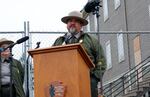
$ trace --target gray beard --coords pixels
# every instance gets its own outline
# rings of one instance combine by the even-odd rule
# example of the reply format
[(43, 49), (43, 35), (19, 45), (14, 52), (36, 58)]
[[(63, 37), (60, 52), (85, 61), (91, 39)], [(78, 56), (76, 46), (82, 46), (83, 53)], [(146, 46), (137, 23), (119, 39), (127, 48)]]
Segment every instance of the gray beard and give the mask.
[(77, 33), (76, 29), (73, 27), (72, 26), (69, 30), (69, 34), (70, 33), (74, 35), (78, 34)]

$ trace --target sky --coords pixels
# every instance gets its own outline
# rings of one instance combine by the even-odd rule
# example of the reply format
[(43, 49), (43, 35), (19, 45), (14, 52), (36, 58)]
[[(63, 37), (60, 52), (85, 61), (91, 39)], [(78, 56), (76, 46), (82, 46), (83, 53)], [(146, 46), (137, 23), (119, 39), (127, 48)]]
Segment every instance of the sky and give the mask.
[(64, 16), (66, 16), (70, 11), (77, 10), (79, 11), (84, 7), (88, 0), (49, 0), (0, 0), (0, 31), (12, 31), (21, 30), (23, 29), (24, 21), (29, 21), (30, 25), (30, 30), (35, 31), (66, 31), (66, 26), (62, 23), (60, 19)]
[[(62, 32), (67, 31), (66, 26), (65, 24), (61, 22), (61, 18), (67, 15), (71, 11), (76, 10), (80, 11), (84, 7), (88, 0), (44, 0), (0, 0), (0, 32), (7, 31), (24, 31), (24, 23), (25, 21), (29, 21), (30, 27), (30, 31), (50, 31), (55, 32), (60, 31), (58, 32), (64, 31)], [(36, 43), (41, 41), (40, 48), (50, 47), (48, 46), (52, 45), (55, 40), (59, 35), (45, 34), (38, 35), (40, 34), (33, 34), (31, 38), (32, 42), (30, 44), (32, 47), (33, 50), (36, 46)], [(0, 38), (4, 38), (4, 37), (15, 42), (19, 39), (23, 37), (21, 34), (4, 34), (0, 33)], [(20, 44), (14, 46), (13, 49), (14, 57), (18, 59), (22, 56), (23, 48), (23, 42), (22, 45)]]

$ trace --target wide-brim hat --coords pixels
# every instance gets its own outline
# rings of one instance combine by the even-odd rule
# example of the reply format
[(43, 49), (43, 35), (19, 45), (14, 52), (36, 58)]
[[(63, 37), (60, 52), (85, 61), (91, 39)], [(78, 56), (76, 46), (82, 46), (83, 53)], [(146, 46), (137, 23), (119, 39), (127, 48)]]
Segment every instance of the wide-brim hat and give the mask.
[(4, 44), (10, 44), (15, 43), (13, 41), (9, 40), (8, 40), (5, 38), (1, 38), (0, 41), (0, 46)]
[(82, 13), (78, 11), (73, 11), (69, 13), (68, 16), (63, 17), (61, 20), (62, 22), (67, 24), (68, 20), (72, 19), (73, 18), (74, 18), (80, 21), (82, 24), (84, 26), (88, 24), (88, 21), (82, 17)]

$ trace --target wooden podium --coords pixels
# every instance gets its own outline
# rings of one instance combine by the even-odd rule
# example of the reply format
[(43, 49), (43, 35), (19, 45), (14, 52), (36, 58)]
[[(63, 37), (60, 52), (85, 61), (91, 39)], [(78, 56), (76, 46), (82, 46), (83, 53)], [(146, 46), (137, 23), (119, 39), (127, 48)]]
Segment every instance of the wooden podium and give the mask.
[(67, 86), (66, 91), (65, 97), (91, 97), (90, 82), (90, 68), (94, 67), (94, 65), (91, 61), (87, 55), (87, 54), (81, 45), (77, 43), (77, 44), (66, 45), (62, 46), (54, 46), (49, 48), (30, 50), (28, 51), (31, 56), (33, 57), (34, 69), (34, 97), (50, 97), (49, 92), (49, 86), (51, 82), (56, 81), (60, 81), (64, 83)]

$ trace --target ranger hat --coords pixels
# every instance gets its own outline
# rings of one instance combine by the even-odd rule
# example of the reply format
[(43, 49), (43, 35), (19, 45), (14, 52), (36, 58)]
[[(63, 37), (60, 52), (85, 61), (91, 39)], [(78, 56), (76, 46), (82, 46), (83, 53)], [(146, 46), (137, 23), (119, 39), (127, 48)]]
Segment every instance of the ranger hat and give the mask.
[(5, 38), (1, 38), (0, 41), (0, 46), (4, 44), (10, 44), (15, 43), (13, 41), (9, 40), (8, 40)]
[(67, 24), (68, 20), (72, 19), (73, 18), (74, 18), (80, 21), (82, 24), (84, 26), (88, 24), (88, 21), (82, 17), (82, 13), (78, 11), (73, 11), (69, 13), (68, 16), (63, 17), (61, 20), (62, 22)]

